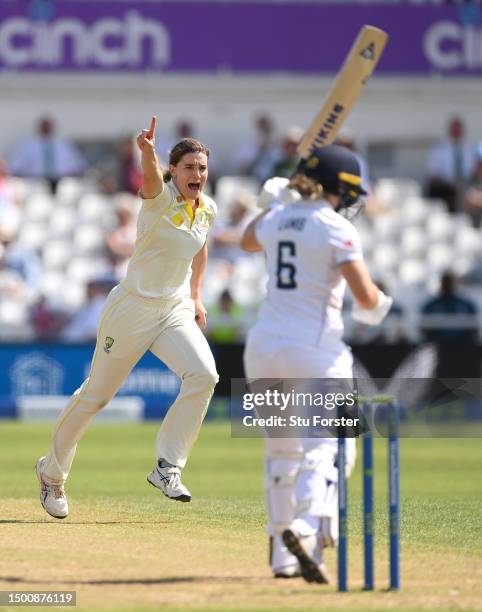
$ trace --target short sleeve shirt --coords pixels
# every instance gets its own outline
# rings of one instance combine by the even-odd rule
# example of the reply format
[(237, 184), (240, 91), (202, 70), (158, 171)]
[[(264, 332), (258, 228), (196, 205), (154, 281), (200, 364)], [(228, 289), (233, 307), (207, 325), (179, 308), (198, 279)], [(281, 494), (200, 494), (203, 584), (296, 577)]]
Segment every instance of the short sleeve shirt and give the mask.
[(346, 283), (339, 269), (339, 264), (363, 259), (359, 235), (355, 227), (338, 213), (326, 201), (312, 202), (301, 202), (285, 206), (278, 206), (260, 219), (255, 230), (256, 238), (265, 250), (268, 275), (267, 298), (260, 311), (258, 322), (265, 330), (314, 344), (326, 333), (341, 337), (343, 330), (341, 312)]
[(143, 204), (139, 215), (137, 227), (137, 238), (134, 251), (129, 263), (126, 276), (121, 284), (130, 292), (148, 298), (173, 298), (189, 296), (192, 258), (204, 247), (209, 230), (214, 222), (217, 210), (215, 202), (203, 193), (199, 199), (199, 204), (194, 214), (191, 207), (182, 197), (172, 182), (168, 182), (161, 193), (153, 199), (143, 199)]

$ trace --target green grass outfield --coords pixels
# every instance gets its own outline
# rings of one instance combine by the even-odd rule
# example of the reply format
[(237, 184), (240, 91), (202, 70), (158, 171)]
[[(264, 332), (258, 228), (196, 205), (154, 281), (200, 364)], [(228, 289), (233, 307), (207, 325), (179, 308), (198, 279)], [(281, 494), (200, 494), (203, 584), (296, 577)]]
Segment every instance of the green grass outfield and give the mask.
[[(387, 540), (386, 441), (376, 439), (376, 554), (377, 592), (362, 592), (361, 507), (361, 484), (360, 463), (350, 482), (350, 581), (353, 592), (338, 595), (334, 586), (307, 585), (301, 580), (275, 581), (269, 576), (262, 487), (262, 440), (232, 439), (227, 422), (210, 422), (204, 426), (185, 473), (185, 482), (194, 494), (191, 505), (169, 501), (144, 480), (153, 465), (156, 424), (94, 425), (82, 440), (68, 485), (70, 516), (62, 522), (46, 516), (38, 501), (38, 488), (33, 467), (38, 456), (48, 448), (51, 425), (0, 421), (0, 590), (76, 590), (78, 610), (102, 610), (192, 610), (330, 610), (346, 608), (369, 610), (437, 610), (482, 609), (482, 439), (402, 439), (402, 591), (387, 594)], [(335, 579), (336, 554), (330, 550), (327, 561)]]

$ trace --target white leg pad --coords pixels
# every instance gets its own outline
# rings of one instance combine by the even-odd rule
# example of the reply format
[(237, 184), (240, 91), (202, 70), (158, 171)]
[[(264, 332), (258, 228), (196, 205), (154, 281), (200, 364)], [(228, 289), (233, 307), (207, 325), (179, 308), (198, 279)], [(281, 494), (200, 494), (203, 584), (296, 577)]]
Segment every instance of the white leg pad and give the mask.
[(281, 532), (290, 525), (294, 517), (294, 486), (300, 462), (297, 458), (267, 458), (265, 462), (265, 483), (266, 501), (269, 521), (268, 530), (272, 538), (270, 563), (274, 573), (292, 568), (298, 569), (298, 560), (288, 551), (281, 538)]

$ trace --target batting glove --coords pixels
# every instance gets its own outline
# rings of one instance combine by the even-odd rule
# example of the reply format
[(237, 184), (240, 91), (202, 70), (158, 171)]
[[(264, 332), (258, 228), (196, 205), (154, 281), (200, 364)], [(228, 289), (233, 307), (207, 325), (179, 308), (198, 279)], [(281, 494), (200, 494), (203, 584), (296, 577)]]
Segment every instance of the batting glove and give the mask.
[(380, 324), (386, 317), (393, 303), (393, 299), (385, 294), (381, 291), (379, 291), (378, 302), (374, 308), (370, 309), (362, 309), (355, 301), (352, 311), (352, 318), (356, 321), (368, 325), (375, 326)]
[(289, 179), (278, 177), (269, 178), (264, 184), (257, 199), (257, 206), (262, 209), (269, 208), (272, 204), (280, 205), (289, 204), (297, 201), (301, 199), (301, 195), (296, 190), (288, 189)]

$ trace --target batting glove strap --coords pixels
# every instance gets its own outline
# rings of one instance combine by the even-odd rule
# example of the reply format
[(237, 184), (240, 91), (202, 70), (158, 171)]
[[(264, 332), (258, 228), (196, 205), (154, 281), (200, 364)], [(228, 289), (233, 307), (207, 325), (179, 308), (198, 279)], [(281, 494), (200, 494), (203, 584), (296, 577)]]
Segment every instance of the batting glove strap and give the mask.
[(379, 291), (378, 304), (372, 309), (363, 309), (355, 302), (353, 306), (352, 314), (352, 318), (356, 321), (364, 324), (373, 326), (378, 325), (385, 319), (393, 303), (393, 299), (385, 294), (381, 291)]
[(301, 195), (296, 190), (288, 189), (289, 179), (280, 177), (274, 177), (269, 179), (264, 183), (257, 200), (257, 206), (262, 209), (268, 208), (274, 205), (283, 205), (295, 202), (301, 199)]

